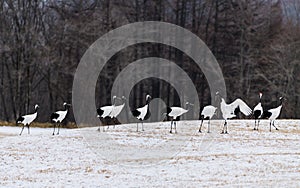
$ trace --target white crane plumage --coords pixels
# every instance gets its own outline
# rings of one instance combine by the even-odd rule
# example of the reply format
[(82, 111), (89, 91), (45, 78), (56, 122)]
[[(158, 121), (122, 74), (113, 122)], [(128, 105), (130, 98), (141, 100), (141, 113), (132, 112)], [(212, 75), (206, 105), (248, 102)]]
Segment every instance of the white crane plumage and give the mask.
[[(100, 120), (102, 124), (104, 124), (105, 120), (107, 124), (107, 120), (112, 118), (111, 113), (115, 105), (115, 104), (117, 97), (118, 96), (113, 96), (113, 104), (110, 106), (104, 106), (97, 109), (97, 116)], [(100, 130), (100, 128), (101, 124), (98, 129), (99, 132)], [(103, 132), (104, 130), (104, 125), (102, 125), (103, 127)]]
[(208, 133), (210, 133), (210, 121), (213, 116), (214, 116), (217, 109), (217, 108), (211, 105), (207, 105), (209, 106), (205, 106), (202, 111), (201, 114), (201, 123), (199, 129), (200, 134), (202, 132), (201, 130), (203, 122), (204, 119), (208, 119)]
[[(132, 115), (137, 118), (137, 119), (141, 121), (142, 125), (142, 131), (144, 131), (143, 122), (143, 121), (148, 119), (151, 115), (151, 113), (149, 109), (149, 104), (151, 100), (151, 96), (150, 95), (146, 95), (146, 104), (142, 107), (136, 109), (132, 111)], [(138, 131), (138, 122), (137, 124), (137, 133)]]
[(25, 126), (27, 126), (28, 130), (28, 134), (30, 134), (30, 130), (29, 130), (30, 128), (29, 127), (32, 122), (36, 119), (37, 115), (37, 111), (39, 107), (40, 106), (36, 104), (35, 107), (35, 112), (32, 114), (31, 114), (20, 116), (16, 121), (17, 126), (19, 124), (23, 124), (22, 131), (21, 129), (20, 135), (21, 135), (23, 131)]
[[(114, 105), (110, 114), (109, 115), (111, 119), (112, 117), (114, 125), (115, 128), (115, 121), (117, 117), (121, 112), (123, 109), (125, 105), (125, 103), (126, 99), (123, 95), (121, 99), (122, 101), (124, 103), (120, 105)], [(120, 99), (120, 98), (117, 97), (117, 99)], [(109, 126), (108, 127), (109, 129)]]
[[(185, 109), (180, 107), (167, 107), (167, 111), (166, 115), (171, 118), (171, 124), (170, 133), (172, 133), (172, 130), (173, 126), (172, 126), (174, 123), (174, 128), (176, 134), (177, 132), (176, 125), (176, 121), (179, 121), (179, 117), (188, 112), (189, 110), (189, 108)], [(190, 102), (186, 102), (186, 106), (189, 105), (194, 105), (190, 103), (188, 103)]]
[(262, 117), (263, 112), (263, 108), (261, 102), (262, 93), (259, 93), (259, 103), (255, 106), (253, 110), (253, 114), (255, 119), (255, 123), (254, 130), (257, 130), (258, 132), (258, 129), (261, 117)]
[(56, 125), (58, 130), (57, 134), (58, 136), (61, 125), (62, 121), (65, 119), (68, 112), (69, 108), (71, 105), (66, 103), (66, 102), (63, 103), (64, 109), (64, 110), (57, 111), (52, 113), (50, 119), (51, 117), (51, 119), (54, 123), (54, 128), (52, 136), (53, 134), (54, 136), (55, 132)]
[[(235, 100), (235, 101), (230, 104), (227, 104), (224, 99), (224, 97), (223, 99), (217, 91), (217, 97), (218, 95), (221, 99), (220, 107), (222, 114), (222, 116), (225, 121), (221, 134), (226, 134), (228, 133), (227, 120), (232, 118), (235, 117), (236, 117), (235, 112), (238, 110), (240, 110), (244, 115), (249, 116), (252, 112), (251, 108), (243, 101), (240, 99), (239, 98)], [(225, 129), (226, 127), (226, 131)]]
[(283, 97), (281, 97), (279, 98), (280, 102), (280, 105), (278, 107), (271, 109), (268, 110), (264, 112), (263, 116), (264, 118), (268, 118), (270, 121), (270, 133), (271, 131), (271, 126), (275, 127), (276, 130), (279, 130), (274, 124), (275, 121), (279, 116), (280, 115), (284, 99), (285, 100), (287, 100)]

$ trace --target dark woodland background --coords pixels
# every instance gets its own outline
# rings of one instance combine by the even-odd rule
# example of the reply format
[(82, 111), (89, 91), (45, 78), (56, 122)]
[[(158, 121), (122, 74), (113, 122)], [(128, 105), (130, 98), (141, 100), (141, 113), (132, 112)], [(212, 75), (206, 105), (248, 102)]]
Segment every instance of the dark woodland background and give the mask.
[[(226, 81), (228, 101), (240, 96), (252, 107), (257, 104), (260, 90), (264, 95), (262, 99), (265, 108), (275, 107), (278, 103), (279, 96), (285, 96), (288, 100), (283, 110), (281, 118), (300, 118), (299, 104), (300, 84), (300, 0), (294, 0), (124, 0), (0, 0), (0, 120), (13, 121), (18, 115), (33, 112), (33, 104), (37, 103), (41, 106), (38, 121), (50, 121), (49, 116), (54, 110), (61, 109), (64, 101), (71, 103), (73, 75), (82, 56), (89, 46), (97, 39), (107, 32), (122, 25), (139, 21), (163, 21), (179, 25), (189, 30), (201, 38), (209, 47), (217, 59), (222, 69)], [(194, 82), (198, 91), (201, 107), (210, 103), (210, 91), (204, 76), (189, 57), (174, 48), (158, 44), (144, 43), (129, 47), (119, 52), (106, 64), (105, 68), (100, 74), (96, 92), (97, 107), (111, 103), (110, 92), (113, 82), (120, 71), (132, 61), (145, 57), (155, 56), (166, 58), (173, 61), (185, 70)], [(179, 105), (177, 93), (166, 82), (155, 79), (148, 79), (136, 85), (130, 98), (130, 105), (135, 108), (144, 103), (146, 93), (163, 98), (168, 105)], [(68, 121), (73, 121), (72, 113)]]

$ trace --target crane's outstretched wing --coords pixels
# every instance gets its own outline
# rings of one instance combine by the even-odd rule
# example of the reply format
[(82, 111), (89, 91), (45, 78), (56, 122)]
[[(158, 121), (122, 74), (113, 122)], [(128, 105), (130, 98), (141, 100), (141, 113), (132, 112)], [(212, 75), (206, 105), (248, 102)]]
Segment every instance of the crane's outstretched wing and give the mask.
[(242, 100), (238, 98), (238, 100), (237, 98), (234, 102), (233, 101), (230, 105), (233, 110), (237, 109), (238, 107), (239, 109), (244, 115), (249, 116), (252, 112), (251, 108)]

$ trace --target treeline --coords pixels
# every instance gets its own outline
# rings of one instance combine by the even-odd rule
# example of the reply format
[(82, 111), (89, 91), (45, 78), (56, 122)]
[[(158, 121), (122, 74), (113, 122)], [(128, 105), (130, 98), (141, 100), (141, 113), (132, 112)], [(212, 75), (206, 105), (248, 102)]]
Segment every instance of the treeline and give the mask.
[[(285, 96), (288, 100), (284, 108), (282, 117), (289, 118), (299, 118), (300, 70), (300, 2), (296, 0), (149, 0), (66, 0), (0, 0), (0, 116), (0, 120), (13, 121), (18, 115), (31, 112), (34, 104), (39, 103), (41, 107), (39, 121), (49, 121), (49, 113), (62, 107), (64, 101), (71, 102), (73, 77), (77, 66), (83, 54), (94, 41), (110, 30), (129, 23), (140, 21), (163, 21), (179, 25), (198, 35), (209, 47), (217, 59), (221, 67), (225, 78), (229, 100), (240, 96), (253, 107), (258, 101), (258, 92), (264, 93), (262, 101), (266, 108), (275, 106), (280, 96)], [(122, 50), (111, 59), (100, 74), (96, 92), (97, 107), (110, 103), (110, 92), (114, 80), (120, 71), (132, 61), (145, 57), (155, 56), (170, 59), (184, 69), (192, 79), (197, 88), (201, 106), (205, 105), (210, 103), (210, 92), (204, 74), (200, 73), (191, 59), (181, 52), (168, 46), (149, 43), (142, 43)], [(163, 97), (168, 105), (178, 104), (176, 93), (168, 83), (154, 79), (141, 82), (135, 86), (130, 99), (130, 105), (135, 108), (144, 102), (145, 92), (149, 93), (154, 97)], [(73, 120), (72, 115), (68, 120)]]

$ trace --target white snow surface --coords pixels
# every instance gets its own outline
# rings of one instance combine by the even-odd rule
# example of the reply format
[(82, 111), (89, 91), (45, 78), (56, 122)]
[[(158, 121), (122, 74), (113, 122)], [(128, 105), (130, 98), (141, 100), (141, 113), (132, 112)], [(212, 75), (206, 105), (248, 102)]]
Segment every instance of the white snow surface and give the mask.
[[(104, 132), (97, 132), (97, 127), (74, 129), (61, 129), (60, 135), (52, 136), (52, 129), (32, 128), (29, 136), (26, 129), (22, 136), (18, 135), (22, 127), (0, 127), (0, 187), (300, 187), (300, 120), (279, 120), (274, 123), (280, 129), (269, 132), (269, 121), (261, 120), (259, 132), (253, 130), (255, 120), (228, 120), (228, 134), (220, 134), (223, 122), (219, 120), (211, 120), (211, 133), (197, 133), (201, 121), (179, 121), (177, 125), (178, 134), (169, 134), (170, 122), (152, 123), (145, 123), (145, 132), (135, 133), (136, 124), (117, 125), (115, 129), (111, 128)], [(147, 159), (147, 166), (134, 160), (135, 166), (124, 161), (114, 162), (101, 157), (92, 149), (84, 136), (83, 131), (89, 131), (96, 134), (107, 134), (119, 144), (134, 148), (143, 148), (169, 142), (169, 139), (188, 139), (186, 143), (173, 157), (157, 159)], [(109, 153), (113, 147), (103, 145), (103, 151)], [(207, 120), (203, 125), (203, 132), (207, 131)]]

